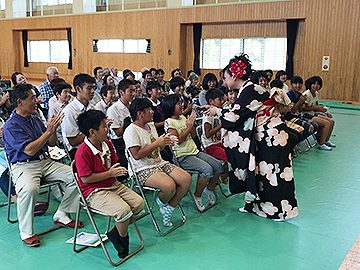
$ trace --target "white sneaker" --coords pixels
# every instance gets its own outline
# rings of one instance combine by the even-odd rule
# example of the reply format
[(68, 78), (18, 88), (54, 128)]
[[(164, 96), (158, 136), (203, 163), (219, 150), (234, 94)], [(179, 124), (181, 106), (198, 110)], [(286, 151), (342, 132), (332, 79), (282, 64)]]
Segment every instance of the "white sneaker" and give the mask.
[(328, 141), (324, 144), (327, 145), (329, 147), (335, 148), (337, 146), (335, 144), (330, 141)]
[(241, 212), (244, 213), (248, 213), (247, 209), (246, 211), (244, 207), (242, 207), (238, 209), (240, 213)]
[(321, 144), (323, 145), (320, 145), (319, 144), (318, 149), (327, 151), (331, 151), (333, 149), (325, 144)]
[(215, 194), (214, 191), (213, 191), (210, 190), (206, 187), (203, 192), (204, 192), (208, 201), (209, 205), (213, 205), (215, 204), (217, 199)]
[(205, 208), (202, 202), (202, 201), (201, 197), (198, 197), (194, 196), (195, 206), (196, 204), (197, 209), (201, 212), (205, 210)]

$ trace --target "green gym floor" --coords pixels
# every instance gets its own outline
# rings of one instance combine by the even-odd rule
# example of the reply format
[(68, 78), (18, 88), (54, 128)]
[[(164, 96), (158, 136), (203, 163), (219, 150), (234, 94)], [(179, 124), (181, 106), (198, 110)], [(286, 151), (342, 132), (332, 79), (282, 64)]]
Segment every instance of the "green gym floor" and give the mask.
[[(119, 267), (125, 269), (251, 269), (322, 269), (327, 270), (338, 269), (344, 258), (359, 235), (360, 229), (359, 207), (360, 203), (360, 145), (358, 138), (360, 131), (360, 107), (336, 102), (327, 102), (337, 123), (331, 140), (338, 146), (331, 152), (322, 151), (315, 149), (300, 155), (294, 161), (295, 179), (299, 210), (299, 216), (287, 222), (276, 222), (258, 217), (252, 214), (240, 213), (237, 209), (243, 205), (243, 197), (239, 194), (226, 199), (218, 192), (219, 204), (201, 215), (196, 211), (189, 197), (184, 198), (182, 205), (187, 216), (186, 224), (165, 237), (159, 236), (154, 229), (149, 215), (137, 222), (145, 240), (145, 249)], [(108, 263), (100, 246), (96, 248), (90, 248), (78, 254), (74, 253), (70, 244), (64, 242), (72, 236), (73, 231), (69, 229), (62, 229), (40, 236), (41, 246), (37, 248), (29, 248), (22, 243), (19, 236), (17, 224), (11, 224), (6, 221), (6, 207), (1, 207), (0, 212), (0, 250), (1, 258), (0, 269), (113, 269)], [(52, 225), (52, 214), (57, 204), (54, 200), (45, 216), (35, 218), (35, 229), (40, 230)], [(93, 232), (85, 212), (81, 212), (82, 218), (86, 225), (84, 231)], [(131, 248), (137, 245), (137, 238), (131, 226), (130, 235)], [(100, 227), (105, 229), (105, 219), (97, 218)], [(107, 243), (112, 255), (116, 255), (110, 242)], [(5, 196), (0, 196), (0, 202), (5, 201)]]

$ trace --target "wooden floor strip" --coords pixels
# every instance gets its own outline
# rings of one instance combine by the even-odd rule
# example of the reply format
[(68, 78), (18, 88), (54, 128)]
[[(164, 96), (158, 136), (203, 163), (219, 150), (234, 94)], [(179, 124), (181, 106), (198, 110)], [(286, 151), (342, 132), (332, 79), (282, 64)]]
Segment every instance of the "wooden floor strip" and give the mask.
[(351, 249), (346, 256), (344, 260), (339, 268), (339, 270), (360, 270), (360, 236), (359, 236), (356, 241), (353, 245)]

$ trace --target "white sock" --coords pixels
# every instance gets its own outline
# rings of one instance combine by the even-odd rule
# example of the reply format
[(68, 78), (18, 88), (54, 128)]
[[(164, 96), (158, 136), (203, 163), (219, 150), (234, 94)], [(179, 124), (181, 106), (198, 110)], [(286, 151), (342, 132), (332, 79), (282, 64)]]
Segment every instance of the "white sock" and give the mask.
[(65, 212), (61, 211), (62, 210), (57, 210), (53, 217), (54, 222), (55, 221), (58, 221), (66, 225), (67, 224), (71, 222), (72, 221)]

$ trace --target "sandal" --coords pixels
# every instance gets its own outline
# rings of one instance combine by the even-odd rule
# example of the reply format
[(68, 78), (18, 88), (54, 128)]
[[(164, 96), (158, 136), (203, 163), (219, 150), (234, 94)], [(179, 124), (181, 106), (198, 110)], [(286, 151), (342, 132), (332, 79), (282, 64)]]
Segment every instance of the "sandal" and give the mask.
[[(70, 228), (75, 228), (75, 221), (73, 220), (69, 222), (70, 223), (65, 224), (59, 221), (54, 221), (54, 224), (61, 227)], [(78, 228), (83, 228), (84, 226), (83, 222), (79, 221), (78, 224)]]
[(32, 247), (36, 247), (40, 245), (40, 241), (37, 234), (34, 235), (28, 238), (22, 240), (27, 246)]

